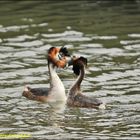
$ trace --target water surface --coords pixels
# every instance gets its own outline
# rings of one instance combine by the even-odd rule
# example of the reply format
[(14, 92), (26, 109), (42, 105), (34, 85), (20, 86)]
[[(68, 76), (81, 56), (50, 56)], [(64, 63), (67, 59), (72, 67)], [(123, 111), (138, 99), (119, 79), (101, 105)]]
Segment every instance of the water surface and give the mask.
[[(140, 1), (136, 0), (130, 1), (87, 1), (1, 1), (0, 4), (0, 134), (30, 134), (33, 139), (120, 139), (139, 139), (140, 133), (140, 60)], [(87, 57), (89, 62), (86, 71), (86, 75), (82, 85), (83, 94), (98, 98), (107, 104), (107, 109), (103, 110), (71, 108), (62, 105), (55, 108), (48, 106), (50, 105), (28, 100), (21, 95), (25, 84), (35, 87), (40, 87), (49, 86), (49, 80), (46, 57), (46, 51), (52, 46), (66, 46), (70, 51), (74, 55)], [(72, 72), (71, 68), (63, 70), (58, 69), (58, 73), (62, 80), (67, 92), (70, 87), (76, 78)]]

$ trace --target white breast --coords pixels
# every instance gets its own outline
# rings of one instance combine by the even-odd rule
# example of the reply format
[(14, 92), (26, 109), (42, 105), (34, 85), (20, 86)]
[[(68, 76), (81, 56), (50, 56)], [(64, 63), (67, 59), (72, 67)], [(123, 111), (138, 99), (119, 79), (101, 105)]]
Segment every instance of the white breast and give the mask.
[(64, 85), (63, 84), (56, 72), (54, 68), (53, 70), (51, 66), (50, 71), (50, 76), (51, 82), (50, 80), (51, 88), (49, 97), (49, 101), (51, 102), (60, 101), (66, 101), (66, 97)]

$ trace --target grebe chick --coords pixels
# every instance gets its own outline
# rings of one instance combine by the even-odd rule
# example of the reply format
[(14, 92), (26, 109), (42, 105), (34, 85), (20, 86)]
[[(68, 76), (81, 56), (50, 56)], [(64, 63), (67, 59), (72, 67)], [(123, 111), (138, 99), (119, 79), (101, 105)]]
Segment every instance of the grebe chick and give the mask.
[(84, 78), (85, 72), (85, 68), (87, 65), (87, 59), (83, 57), (81, 57), (79, 58), (74, 60), (73, 63), (73, 70), (76, 75), (78, 75), (78, 77), (76, 81), (72, 87), (70, 89), (68, 94), (67, 103), (68, 106), (74, 107), (91, 108), (99, 109), (100, 108), (105, 109), (105, 105), (99, 100), (95, 98), (88, 97), (82, 94), (80, 88), (81, 83)]
[(58, 67), (63, 68), (67, 65), (70, 60), (70, 56), (67, 49), (65, 48), (61, 48), (51, 47), (48, 51), (47, 59), (48, 61), (48, 68), (50, 80), (50, 87), (48, 88), (31, 88), (27, 86), (25, 86), (24, 90), (22, 94), (22, 95), (31, 100), (35, 100), (43, 102), (51, 102), (62, 101), (66, 101), (66, 98), (65, 89), (63, 84), (56, 72), (56, 68)]

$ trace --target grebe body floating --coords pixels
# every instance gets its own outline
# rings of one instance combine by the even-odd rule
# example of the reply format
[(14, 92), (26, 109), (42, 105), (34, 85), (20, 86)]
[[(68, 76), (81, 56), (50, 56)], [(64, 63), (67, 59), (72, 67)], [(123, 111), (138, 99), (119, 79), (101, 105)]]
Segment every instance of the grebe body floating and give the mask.
[(87, 65), (87, 59), (83, 57), (79, 57), (81, 58), (78, 58), (74, 60), (73, 61), (73, 70), (76, 75), (78, 75), (78, 77), (74, 84), (73, 85), (70, 89), (68, 94), (67, 103), (68, 106), (75, 107), (91, 108), (100, 109), (105, 109), (105, 104), (103, 104), (103, 102), (98, 99), (89, 97), (82, 94), (80, 89), (81, 87), (81, 83), (84, 78), (85, 72), (85, 68)]
[(48, 51), (47, 59), (48, 61), (48, 66), (50, 81), (50, 87), (48, 88), (32, 88), (28, 86), (25, 86), (24, 90), (22, 94), (22, 95), (31, 100), (35, 100), (43, 102), (49, 102), (62, 101), (66, 101), (66, 97), (64, 85), (63, 84), (56, 72), (56, 68), (58, 67), (63, 68), (71, 61), (71, 58), (67, 49), (65, 48), (61, 48), (51, 47)]

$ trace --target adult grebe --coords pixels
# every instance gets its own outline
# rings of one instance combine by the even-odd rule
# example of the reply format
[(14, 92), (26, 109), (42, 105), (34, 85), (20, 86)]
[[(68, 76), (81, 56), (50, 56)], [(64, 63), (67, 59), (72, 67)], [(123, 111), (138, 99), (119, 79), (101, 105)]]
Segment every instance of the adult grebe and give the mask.
[(65, 48), (61, 48), (51, 47), (48, 51), (47, 59), (48, 61), (48, 68), (50, 79), (50, 88), (31, 88), (27, 86), (25, 86), (24, 90), (22, 94), (22, 95), (31, 100), (35, 100), (43, 102), (49, 102), (62, 101), (66, 101), (65, 89), (63, 84), (56, 72), (56, 68), (58, 67), (63, 68), (67, 65), (70, 60), (70, 56), (67, 49)]
[(85, 74), (85, 66), (87, 66), (87, 59), (83, 57), (79, 57), (81, 58), (78, 58), (74, 60), (73, 61), (73, 70), (76, 75), (79, 75), (76, 81), (72, 87), (70, 88), (67, 100), (67, 105), (72, 107), (76, 107), (91, 108), (99, 109), (100, 108), (105, 109), (105, 105), (99, 100), (95, 98), (88, 97), (82, 94), (80, 88), (80, 86)]

